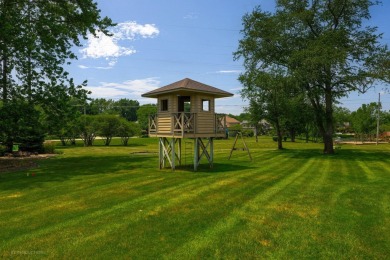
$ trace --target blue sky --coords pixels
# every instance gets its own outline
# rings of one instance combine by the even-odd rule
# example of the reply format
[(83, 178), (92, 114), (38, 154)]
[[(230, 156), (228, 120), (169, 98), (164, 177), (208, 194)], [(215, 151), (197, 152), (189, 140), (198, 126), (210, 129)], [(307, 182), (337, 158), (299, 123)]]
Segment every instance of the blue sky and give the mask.
[[(103, 16), (108, 16), (119, 25), (112, 29), (115, 37), (109, 38), (103, 36), (98, 39), (91, 39), (85, 42), (82, 48), (74, 49), (79, 59), (73, 62), (68, 70), (78, 83), (88, 79), (88, 89), (92, 91), (92, 98), (104, 98), (117, 100), (121, 98), (125, 98), (138, 100), (140, 104), (155, 103), (154, 99), (142, 98), (141, 94), (154, 89), (188, 77), (206, 84), (234, 93), (234, 97), (219, 99), (216, 103), (216, 111), (220, 113), (240, 114), (248, 103), (240, 98), (239, 92), (241, 85), (237, 79), (243, 69), (241, 61), (234, 61), (232, 53), (237, 50), (238, 42), (242, 37), (240, 33), (242, 16), (246, 13), (251, 12), (256, 5), (260, 5), (265, 10), (273, 11), (275, 1), (269, 0), (186, 0), (97, 0)], [(390, 11), (390, 1), (385, 0), (383, 5), (372, 9), (372, 19), (370, 23), (378, 26), (380, 31), (384, 33), (384, 43), (390, 43), (390, 29), (387, 22)], [(378, 92), (383, 89), (379, 86), (368, 93), (363, 95), (352, 94), (348, 99), (342, 100), (344, 106), (354, 110), (364, 103), (375, 102), (378, 98)], [(390, 110), (390, 94), (382, 94), (383, 109)]]

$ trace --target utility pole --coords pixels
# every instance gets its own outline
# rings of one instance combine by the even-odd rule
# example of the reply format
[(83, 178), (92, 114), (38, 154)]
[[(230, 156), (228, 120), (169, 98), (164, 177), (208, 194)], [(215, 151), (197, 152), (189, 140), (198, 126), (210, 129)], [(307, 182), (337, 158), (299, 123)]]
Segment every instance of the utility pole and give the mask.
[(381, 96), (379, 92), (378, 95), (379, 93), (378, 99), (377, 114), (377, 132), (376, 141), (376, 145), (378, 145), (379, 137), (379, 132), (380, 116), (380, 96)]

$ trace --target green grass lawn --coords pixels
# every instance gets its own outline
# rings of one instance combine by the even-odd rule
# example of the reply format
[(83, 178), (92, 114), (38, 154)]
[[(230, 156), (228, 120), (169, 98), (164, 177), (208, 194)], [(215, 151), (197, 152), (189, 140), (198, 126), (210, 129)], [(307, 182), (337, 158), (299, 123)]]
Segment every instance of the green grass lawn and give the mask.
[[(209, 169), (206, 162), (194, 173), (191, 166), (182, 167), (173, 172), (169, 169), (158, 170), (157, 138), (131, 139), (128, 148), (117, 145), (105, 147), (98, 143), (93, 147), (58, 147), (64, 152), (54, 158), (39, 161), (40, 168), (0, 174), (0, 257), (73, 259), (88, 258), (190, 259), (217, 258), (286, 258), (385, 259), (390, 257), (390, 145), (345, 145), (332, 156), (321, 155), (322, 144), (284, 143), (286, 150), (280, 151), (275, 150), (276, 144), (268, 137), (255, 144), (254, 139), (246, 139), (254, 161), (241, 151), (235, 151), (231, 160), (227, 160), (233, 140), (216, 140), (215, 145), (215, 161), (213, 169)], [(192, 161), (192, 144), (187, 144), (186, 164)]]

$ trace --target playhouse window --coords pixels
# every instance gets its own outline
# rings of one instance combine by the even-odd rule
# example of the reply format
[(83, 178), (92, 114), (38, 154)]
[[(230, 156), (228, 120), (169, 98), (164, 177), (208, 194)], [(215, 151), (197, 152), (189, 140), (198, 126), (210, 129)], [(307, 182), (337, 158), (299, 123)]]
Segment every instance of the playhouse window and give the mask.
[(168, 111), (168, 99), (163, 99), (165, 100), (161, 100), (161, 109), (160, 107), (161, 111)]
[(210, 100), (206, 99), (202, 99), (202, 111), (210, 111)]

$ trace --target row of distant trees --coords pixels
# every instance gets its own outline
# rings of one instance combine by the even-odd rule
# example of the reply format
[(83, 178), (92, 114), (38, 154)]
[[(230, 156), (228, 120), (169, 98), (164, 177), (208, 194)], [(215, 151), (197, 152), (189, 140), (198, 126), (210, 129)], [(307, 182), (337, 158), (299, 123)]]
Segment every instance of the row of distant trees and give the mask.
[(150, 104), (140, 106), (137, 100), (122, 99), (117, 101), (101, 99), (93, 99), (80, 105), (80, 100), (64, 97), (61, 102), (57, 102), (51, 105), (51, 109), (47, 110), (44, 106), (38, 104), (34, 105), (27, 101), (16, 100), (6, 103), (0, 102), (0, 142), (10, 150), (13, 144), (18, 143), (23, 150), (34, 151), (41, 151), (44, 140), (48, 137), (53, 138), (59, 138), (63, 145), (74, 144), (77, 138), (81, 138), (86, 146), (93, 145), (96, 136), (102, 136), (106, 145), (110, 144), (112, 137), (116, 136), (121, 137), (122, 145), (127, 145), (130, 137), (141, 135), (142, 131), (147, 131), (148, 123), (148, 115), (156, 112), (156, 105)]
[(111, 99), (98, 98), (96, 99), (92, 99), (88, 102), (79, 107), (79, 111), (86, 115), (98, 115), (102, 114), (117, 115), (122, 117), (129, 121), (133, 122), (137, 122), (142, 130), (147, 130), (148, 126), (148, 115), (157, 113), (157, 108), (155, 104), (140, 105), (137, 100), (132, 100), (123, 98), (116, 101)]
[(81, 116), (71, 125), (63, 129), (58, 135), (63, 145), (69, 143), (74, 144), (76, 138), (81, 137), (85, 146), (92, 146), (96, 137), (99, 136), (104, 138), (104, 145), (109, 146), (113, 137), (120, 137), (121, 139), (122, 145), (127, 146), (130, 137), (141, 135), (141, 129), (137, 123), (128, 121), (124, 118), (117, 115), (99, 114), (101, 115), (85, 115)]
[[(334, 132), (346, 134), (351, 133), (363, 135), (372, 135), (377, 133), (378, 111), (379, 111), (379, 133), (390, 131), (390, 111), (383, 111), (378, 107), (378, 103), (373, 102), (369, 104), (364, 104), (355, 111), (351, 111), (347, 108), (335, 106), (333, 109), (333, 120), (335, 127)], [(310, 140), (317, 140), (320, 135), (320, 133), (315, 122), (315, 117), (314, 112), (309, 104), (305, 104), (304, 100), (299, 100), (299, 97), (292, 97), (288, 102), (284, 103), (284, 110), (279, 115), (279, 127), (282, 136), (288, 136), (293, 142), (297, 136), (304, 136), (308, 142)], [(262, 109), (264, 108), (255, 102), (250, 104), (246, 111), (237, 116), (235, 115), (229, 115), (240, 121), (245, 121), (255, 128), (257, 133), (267, 134), (268, 127), (262, 125), (261, 120), (265, 119), (272, 123), (272, 118), (273, 114), (268, 111)], [(273, 123), (273, 128), (276, 128)]]

